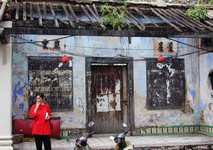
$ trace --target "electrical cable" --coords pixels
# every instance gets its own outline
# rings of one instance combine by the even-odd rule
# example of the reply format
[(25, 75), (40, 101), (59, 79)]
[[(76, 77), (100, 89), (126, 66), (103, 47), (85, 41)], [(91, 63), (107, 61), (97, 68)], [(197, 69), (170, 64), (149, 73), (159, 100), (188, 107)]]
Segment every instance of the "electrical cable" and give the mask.
[[(30, 41), (26, 39), (19, 37), (11, 35), (11, 36), (15, 38), (19, 38), (23, 40), (25, 40), (25, 42), (11, 42), (14, 44), (25, 44), (27, 43), (36, 45), (40, 47), (44, 47), (43, 46), (39, 44), (39, 45), (37, 44), (43, 41), (34, 41), (30, 40)], [(165, 37), (166, 38), (170, 40), (174, 41), (183, 45), (184, 45), (198, 49), (200, 49), (206, 52), (207, 53), (210, 51), (204, 48), (199, 47), (182, 42), (171, 38)], [(73, 48), (84, 48), (99, 49), (99, 50), (102, 49), (107, 50), (105, 49), (115, 50), (119, 50), (119, 48), (111, 48), (95, 47), (84, 47), (76, 46), (74, 47), (73, 45)], [(200, 53), (200, 51), (194, 51), (192, 52), (187, 53), (178, 55), (174, 56), (176, 57), (181, 57), (197, 53)], [(73, 53), (71, 52), (63, 51), (63, 52), (68, 54), (69, 53), (70, 55), (81, 56), (79, 55), (87, 57), (87, 55)], [(62, 37), (49, 40), (46, 41), (54, 41), (67, 38), (72, 36), (70, 35)], [(155, 49), (127, 49), (130, 50), (148, 50), (152, 51)], [(54, 48), (47, 48), (51, 50)], [(204, 52), (201, 53), (204, 54)]]
[[(205, 51), (200, 53), (202, 54), (204, 54), (209, 52), (210, 50), (200, 47), (195, 46), (190, 44), (179, 41), (171, 38), (165, 37), (168, 39), (176, 42), (184, 45), (198, 49)], [(178, 55), (179, 57), (184, 56), (191, 55), (192, 54), (199, 53), (201, 52), (198, 50), (196, 51), (191, 52), (184, 54)]]

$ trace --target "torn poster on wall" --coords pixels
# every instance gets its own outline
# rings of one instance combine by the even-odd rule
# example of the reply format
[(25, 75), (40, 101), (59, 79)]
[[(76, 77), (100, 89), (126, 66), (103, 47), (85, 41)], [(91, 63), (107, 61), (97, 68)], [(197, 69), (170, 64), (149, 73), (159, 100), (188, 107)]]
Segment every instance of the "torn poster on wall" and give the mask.
[(95, 100), (96, 104), (96, 111), (99, 112), (119, 111), (121, 111), (121, 106), (120, 93), (122, 80), (121, 69), (120, 67), (110, 66), (94, 66), (92, 69), (92, 95)]
[(102, 93), (101, 95), (97, 95), (96, 99), (97, 105), (96, 104), (97, 110), (97, 112), (102, 112), (117, 111), (121, 111), (120, 98), (120, 81), (118, 80), (117, 82), (116, 80), (115, 93), (113, 93), (109, 91), (104, 91), (107, 93)]

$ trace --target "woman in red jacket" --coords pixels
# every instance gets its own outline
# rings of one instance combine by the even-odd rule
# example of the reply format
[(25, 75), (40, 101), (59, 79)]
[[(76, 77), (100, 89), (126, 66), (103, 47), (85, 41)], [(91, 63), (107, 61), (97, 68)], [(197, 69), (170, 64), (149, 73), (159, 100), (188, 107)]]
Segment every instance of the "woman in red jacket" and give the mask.
[(35, 104), (31, 106), (29, 113), (30, 118), (34, 119), (33, 120), (32, 127), (32, 135), (34, 136), (37, 150), (42, 150), (42, 143), (44, 143), (45, 150), (51, 150), (51, 143), (50, 139), (51, 131), (50, 120), (51, 114), (51, 110), (48, 104), (43, 100), (44, 96), (43, 94), (37, 94), (36, 97), (36, 102)]

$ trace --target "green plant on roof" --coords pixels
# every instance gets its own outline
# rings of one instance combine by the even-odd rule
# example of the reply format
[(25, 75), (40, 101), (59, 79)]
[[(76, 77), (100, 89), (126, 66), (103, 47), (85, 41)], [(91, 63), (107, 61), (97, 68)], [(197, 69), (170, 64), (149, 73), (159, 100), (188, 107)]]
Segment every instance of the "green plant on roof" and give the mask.
[(107, 4), (105, 4), (101, 6), (101, 14), (103, 21), (104, 25), (109, 26), (110, 26), (114, 29), (116, 29), (120, 30), (124, 27), (125, 23), (125, 18), (127, 14), (127, 9), (126, 5), (123, 5), (118, 7), (114, 7)]
[(209, 4), (213, 5), (213, 0), (210, 0), (209, 3)]
[(194, 20), (202, 21), (203, 20), (207, 19), (207, 8), (203, 6), (199, 5), (195, 5), (197, 6), (192, 6), (194, 7), (190, 8), (186, 11), (186, 15), (190, 17)]

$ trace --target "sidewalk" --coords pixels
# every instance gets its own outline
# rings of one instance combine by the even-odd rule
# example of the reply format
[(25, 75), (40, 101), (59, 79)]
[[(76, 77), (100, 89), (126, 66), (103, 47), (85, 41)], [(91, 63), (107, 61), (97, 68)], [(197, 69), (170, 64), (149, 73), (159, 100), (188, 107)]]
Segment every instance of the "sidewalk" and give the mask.
[[(170, 149), (176, 150), (180, 149), (180, 146), (184, 146), (188, 145), (195, 146), (200, 146), (195, 149), (207, 149), (207, 145), (213, 145), (213, 137), (209, 137), (209, 136), (194, 134), (196, 135), (178, 135), (158, 136), (133, 136), (127, 137), (127, 140), (131, 142), (136, 148), (149, 148), (149, 150), (155, 149), (157, 149), (152, 147), (171, 147)], [(91, 147), (96, 150), (108, 150), (113, 149), (114, 145), (113, 141), (108, 138), (110, 137), (102, 137), (96, 136), (98, 137), (93, 137), (88, 139), (88, 142)], [(74, 149), (75, 139), (71, 139), (68, 141), (63, 139), (63, 140), (52, 139), (52, 149), (55, 150), (72, 150)], [(23, 143), (14, 145), (14, 150), (36, 150), (35, 147), (34, 142), (25, 142)]]

